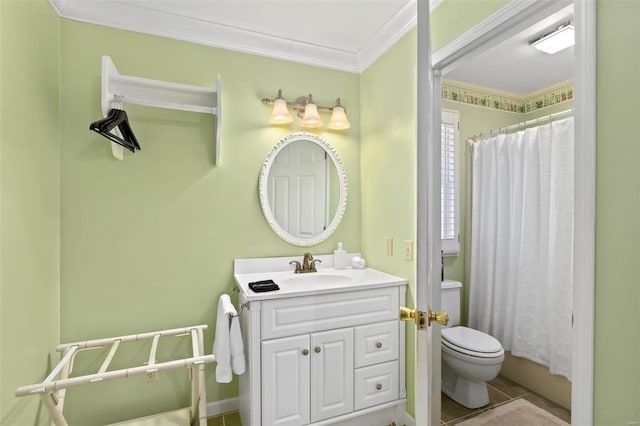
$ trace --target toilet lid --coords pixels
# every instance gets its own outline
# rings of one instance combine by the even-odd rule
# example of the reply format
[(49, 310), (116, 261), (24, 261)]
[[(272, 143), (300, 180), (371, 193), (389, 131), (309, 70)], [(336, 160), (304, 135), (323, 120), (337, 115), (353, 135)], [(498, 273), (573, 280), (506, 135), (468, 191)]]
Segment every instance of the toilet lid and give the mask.
[(442, 329), (442, 338), (444, 343), (451, 347), (453, 346), (477, 353), (486, 354), (496, 354), (502, 352), (503, 348), (498, 340), (487, 334), (467, 327), (458, 326), (456, 327)]

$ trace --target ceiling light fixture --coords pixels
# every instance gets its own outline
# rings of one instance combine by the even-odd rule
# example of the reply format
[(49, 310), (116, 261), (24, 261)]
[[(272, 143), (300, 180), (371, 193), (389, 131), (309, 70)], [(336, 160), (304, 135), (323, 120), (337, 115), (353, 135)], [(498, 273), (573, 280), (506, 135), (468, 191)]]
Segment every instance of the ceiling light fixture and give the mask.
[(328, 124), (328, 128), (334, 130), (344, 130), (349, 128), (350, 124), (346, 116), (346, 109), (342, 106), (340, 98), (337, 98), (332, 107), (318, 105), (313, 101), (311, 93), (305, 97), (299, 97), (293, 102), (286, 101), (282, 96), (282, 90), (279, 89), (276, 98), (262, 98), (263, 104), (273, 105), (273, 110), (271, 115), (270, 122), (274, 124), (285, 124), (289, 123), (294, 119), (287, 109), (291, 107), (297, 116), (302, 119), (301, 126), (308, 128), (317, 128), (323, 126), (323, 121), (319, 114), (319, 111), (332, 111), (331, 119)]
[(554, 31), (530, 43), (531, 46), (543, 52), (550, 54), (554, 54), (575, 44), (575, 33), (574, 26), (570, 24), (568, 24), (559, 27)]

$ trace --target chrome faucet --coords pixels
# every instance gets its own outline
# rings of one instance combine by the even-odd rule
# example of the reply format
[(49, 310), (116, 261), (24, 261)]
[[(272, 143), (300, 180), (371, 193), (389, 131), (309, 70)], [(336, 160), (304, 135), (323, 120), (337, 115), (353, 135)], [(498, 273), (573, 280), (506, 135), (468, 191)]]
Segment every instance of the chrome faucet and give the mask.
[(304, 255), (302, 266), (299, 261), (293, 260), (288, 263), (291, 265), (295, 264), (295, 268), (294, 273), (300, 273), (317, 272), (316, 263), (321, 263), (321, 260), (313, 258), (312, 254), (310, 252), (306, 252)]

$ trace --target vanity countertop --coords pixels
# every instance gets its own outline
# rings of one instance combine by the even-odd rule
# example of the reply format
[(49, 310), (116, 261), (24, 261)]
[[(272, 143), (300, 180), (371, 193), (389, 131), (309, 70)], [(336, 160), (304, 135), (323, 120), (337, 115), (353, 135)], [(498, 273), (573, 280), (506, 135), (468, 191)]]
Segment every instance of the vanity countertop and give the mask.
[[(407, 281), (402, 278), (369, 268), (357, 269), (334, 269), (332, 262), (332, 256), (318, 256), (314, 258), (324, 260), (319, 266), (317, 272), (301, 273), (295, 274), (287, 262), (292, 258), (272, 258), (272, 263), (266, 263), (262, 265), (245, 267), (242, 263), (251, 259), (244, 259), (236, 260), (234, 277), (238, 288), (244, 295), (247, 301), (252, 301), (313, 295), (329, 292), (343, 292), (393, 286), (406, 285)], [(265, 292), (255, 292), (249, 288), (249, 283), (272, 279), (279, 286), (280, 290)], [(275, 259), (281, 259), (285, 261), (286, 268), (279, 265), (283, 265)], [(322, 267), (323, 263), (327, 267)]]

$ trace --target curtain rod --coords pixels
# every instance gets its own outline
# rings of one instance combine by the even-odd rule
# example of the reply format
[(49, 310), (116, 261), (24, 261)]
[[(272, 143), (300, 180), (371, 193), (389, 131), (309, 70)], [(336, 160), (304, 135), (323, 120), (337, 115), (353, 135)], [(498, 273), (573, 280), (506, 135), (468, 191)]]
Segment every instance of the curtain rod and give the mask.
[[(566, 115), (573, 115), (574, 109), (565, 110), (529, 120), (516, 124), (492, 130), (488, 132), (488, 137), (492, 137), (502, 133), (506, 133), (513, 130), (523, 129), (527, 127), (547, 121), (552, 121), (557, 118)], [(483, 140), (485, 136), (485, 133), (478, 134), (474, 134), (470, 139), (474, 141), (479, 138)]]

